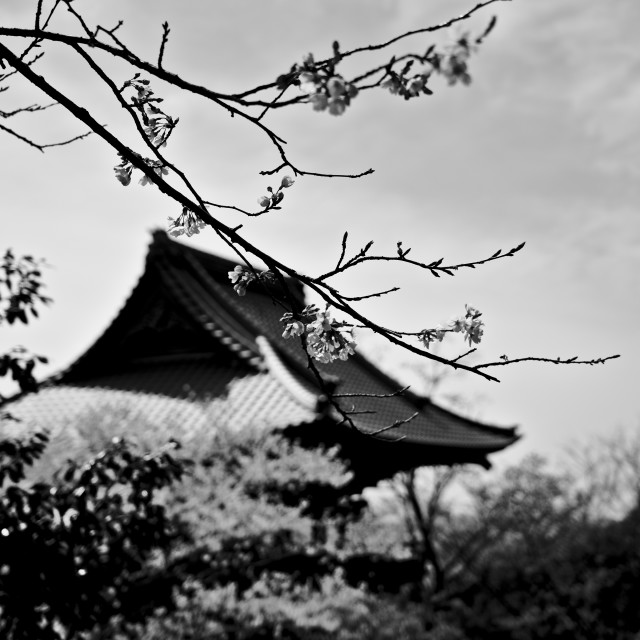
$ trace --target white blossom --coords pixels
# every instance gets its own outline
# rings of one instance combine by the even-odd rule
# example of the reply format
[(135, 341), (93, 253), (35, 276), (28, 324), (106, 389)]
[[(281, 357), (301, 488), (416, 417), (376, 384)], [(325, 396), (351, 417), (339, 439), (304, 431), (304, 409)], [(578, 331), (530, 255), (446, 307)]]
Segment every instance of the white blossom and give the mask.
[(329, 363), (339, 359), (344, 361), (351, 355), (355, 354), (356, 343), (353, 339), (352, 330), (343, 324), (332, 319), (328, 311), (321, 311), (314, 305), (307, 305), (298, 316), (294, 317), (293, 313), (287, 313), (282, 316), (281, 321), (285, 322), (284, 338), (300, 336), (306, 333), (306, 346), (308, 355), (322, 363)]
[(233, 288), (239, 296), (243, 296), (246, 294), (246, 290), (249, 284), (256, 279), (255, 273), (238, 264), (233, 271), (228, 272), (229, 278), (233, 284)]
[(184, 206), (181, 214), (176, 220), (168, 216), (169, 224), (167, 230), (172, 237), (178, 237), (184, 234), (188, 237), (199, 233), (206, 225), (194, 212), (185, 207)]
[(390, 93), (395, 94), (393, 95), (400, 93), (403, 87), (402, 83), (398, 76), (392, 75), (381, 83), (381, 87), (388, 89)]
[(281, 184), (281, 188), (288, 188), (292, 186), (295, 182), (295, 180), (290, 176), (284, 176), (282, 179)]
[[(329, 76), (323, 69), (317, 71), (311, 70), (306, 70), (300, 73), (298, 77), (301, 91), (308, 95), (310, 103), (315, 111), (327, 111), (333, 115), (342, 115), (353, 98), (357, 95), (358, 91), (356, 86), (348, 82), (339, 74)], [(307, 59), (304, 64), (313, 69), (315, 63)]]
[(294, 321), (286, 324), (282, 336), (286, 339), (303, 335), (305, 332), (305, 326), (303, 322), (299, 321)]
[(325, 110), (328, 104), (328, 96), (323, 93), (317, 93), (310, 96), (310, 102), (313, 106), (313, 109), (317, 111), (321, 111)]
[(465, 305), (465, 315), (450, 320), (446, 327), (439, 325), (434, 329), (425, 329), (418, 334), (418, 338), (427, 350), (433, 342), (441, 342), (447, 332), (462, 333), (465, 340), (471, 345), (480, 343), (484, 332), (484, 323), (480, 318), (481, 312), (469, 305)]

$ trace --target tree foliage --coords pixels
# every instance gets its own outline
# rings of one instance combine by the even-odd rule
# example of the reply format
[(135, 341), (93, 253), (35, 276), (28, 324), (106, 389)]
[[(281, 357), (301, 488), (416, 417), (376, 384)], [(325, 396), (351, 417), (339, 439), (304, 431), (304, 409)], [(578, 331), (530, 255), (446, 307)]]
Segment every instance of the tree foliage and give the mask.
[(358, 637), (389, 638), (401, 627), (411, 639), (421, 637), (424, 621), (412, 594), (414, 583), (421, 579), (421, 566), (402, 556), (402, 547), (370, 544), (372, 530), (376, 528), (383, 536), (384, 527), (376, 525), (363, 500), (348, 491), (351, 474), (337, 449), (311, 450), (278, 434), (235, 430), (228, 424), (190, 434), (181, 432), (179, 421), (153, 425), (142, 416), (121, 407), (98, 407), (52, 437), (50, 448), (32, 471), (40, 482), (62, 465), (68, 451), (80, 459), (103, 446), (106, 432), (123, 433), (154, 450), (169, 432), (183, 440), (182, 454), (192, 461), (180, 482), (163, 491), (162, 504), (175, 532), (162, 556), (147, 557), (146, 565), (128, 574), (131, 580), (118, 590), (119, 609), (105, 606), (101, 622), (92, 632), (92, 638), (156, 638), (169, 637), (257, 638)]
[[(630, 493), (626, 482), (632, 478), (633, 462), (629, 461), (616, 488), (620, 494), (627, 493), (629, 509), (613, 515), (602, 500), (612, 489), (609, 480), (625, 450), (621, 440), (612, 438), (606, 443), (595, 443), (589, 448), (600, 460), (598, 468), (584, 467), (557, 472), (540, 456), (531, 456), (492, 478), (480, 480), (476, 474), (462, 473), (458, 476), (458, 501), (444, 502), (437, 480), (428, 491), (418, 492), (423, 521), (417, 520), (414, 506), (409, 503), (407, 526), (417, 554), (425, 553), (424, 545), (433, 550), (442, 575), (438, 590), (432, 591), (427, 603), (433, 629), (446, 628), (456, 637), (537, 640), (548, 637), (577, 639), (635, 638), (640, 630), (637, 604), (639, 595), (640, 557), (636, 542), (639, 529), (637, 484)], [(593, 480), (594, 471), (608, 481), (600, 483)], [(462, 487), (466, 487), (466, 497), (461, 501)]]
[(82, 465), (70, 463), (53, 483), (38, 483), (28, 487), (10, 485), (4, 488), (0, 503), (0, 610), (2, 614), (0, 630), (6, 638), (74, 637), (74, 633), (92, 628), (96, 622), (104, 622), (127, 605), (133, 583), (154, 552), (168, 547), (173, 534), (173, 526), (162, 505), (157, 502), (157, 492), (181, 476), (183, 467), (167, 452), (151, 455), (138, 453), (125, 441), (118, 439), (97, 457)]
[[(0, 417), (0, 588), (0, 634), (9, 640), (28, 640), (70, 638), (121, 611), (142, 571), (155, 553), (169, 547), (176, 534), (173, 522), (158, 499), (158, 492), (182, 476), (184, 465), (172, 455), (173, 445), (153, 453), (142, 452), (124, 438), (115, 437), (98, 455), (80, 460), (61, 459), (54, 477), (38, 482), (25, 482), (30, 467), (44, 454), (49, 437), (46, 432), (24, 433), (18, 420), (5, 411)], [(26, 311), (37, 318), (37, 306), (50, 301), (42, 293), (42, 279), (37, 261), (30, 257), (18, 259), (8, 250), (4, 258), (0, 300), (7, 301), (0, 311), (0, 322), (29, 321)], [(25, 349), (15, 349), (2, 357), (1, 376), (11, 375), (24, 393), (37, 392), (33, 369), (40, 357), (27, 357)]]

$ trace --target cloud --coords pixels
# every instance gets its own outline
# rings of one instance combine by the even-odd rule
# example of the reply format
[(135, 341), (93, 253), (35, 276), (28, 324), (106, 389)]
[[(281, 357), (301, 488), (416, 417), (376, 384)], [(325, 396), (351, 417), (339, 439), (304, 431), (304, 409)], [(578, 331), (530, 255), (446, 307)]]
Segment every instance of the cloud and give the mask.
[(594, 140), (599, 146), (598, 167), (613, 172), (640, 170), (640, 84), (636, 81), (640, 70), (640, 49), (637, 45), (637, 26), (640, 22), (640, 4), (635, 0), (613, 0), (606, 3), (581, 0), (540, 0), (518, 7), (519, 19), (508, 25), (509, 35), (500, 41), (500, 47), (491, 53), (502, 58), (500, 64), (505, 85), (517, 75), (521, 89), (517, 103), (522, 110), (546, 109), (563, 112), (568, 126), (579, 127), (584, 135)]

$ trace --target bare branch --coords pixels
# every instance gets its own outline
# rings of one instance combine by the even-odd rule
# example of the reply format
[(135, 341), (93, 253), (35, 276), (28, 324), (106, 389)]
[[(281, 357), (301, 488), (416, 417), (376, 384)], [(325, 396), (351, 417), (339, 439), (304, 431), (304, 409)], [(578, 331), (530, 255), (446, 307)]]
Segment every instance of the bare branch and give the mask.
[[(362, 53), (382, 50), (400, 41), (419, 34), (432, 33), (448, 29), (456, 24), (463, 22), (490, 5), (499, 2), (508, 2), (512, 0), (486, 0), (479, 3), (468, 11), (445, 22), (409, 31), (382, 43), (357, 48), (344, 52), (340, 52), (340, 60)], [(258, 86), (234, 95), (237, 100), (242, 101), (249, 96), (278, 87), (279, 81)], [(490, 23), (491, 29), (487, 28), (476, 40), (476, 44), (480, 44), (490, 31), (495, 23), (493, 17)], [(335, 56), (316, 62), (317, 66), (322, 67), (335, 62)], [(404, 60), (413, 57), (421, 59), (425, 58), (414, 54), (408, 54), (402, 58), (398, 58), (394, 61)], [(374, 69), (371, 74), (384, 70), (389, 64)], [(295, 77), (295, 69), (290, 73), (282, 77)], [(265, 105), (259, 101), (250, 102), (244, 104)], [(369, 77), (369, 73), (356, 79), (359, 80)], [(302, 97), (294, 101), (299, 102)]]
[(271, 109), (275, 107), (278, 101), (284, 94), (289, 87), (284, 87), (280, 92), (269, 104), (265, 105), (263, 110), (257, 118), (258, 121), (262, 120), (262, 119), (267, 113)]
[(9, 118), (22, 113), (33, 113), (38, 111), (42, 111), (56, 105), (56, 103), (52, 103), (45, 105), (39, 105), (35, 104), (15, 109), (12, 111), (7, 112), (0, 110), (0, 117), (5, 118)]
[(38, 0), (36, 10), (34, 23), (34, 27), (36, 30), (40, 30), (40, 21), (41, 17), (43, 0)]
[(454, 25), (470, 18), (470, 17), (486, 7), (497, 2), (509, 2), (512, 0), (486, 0), (477, 4), (472, 8), (466, 12), (439, 24), (408, 31), (385, 42), (378, 44), (359, 47), (340, 54), (342, 59), (364, 52), (377, 51), (386, 48), (395, 43), (418, 34), (431, 33), (448, 29)]
[(607, 361), (619, 358), (620, 354), (613, 355), (589, 360), (579, 360), (578, 357), (567, 358), (563, 359), (559, 357), (555, 358), (535, 357), (524, 357), (512, 359), (504, 354), (499, 361), (492, 362), (476, 365), (474, 369), (482, 369), (490, 367), (501, 366), (522, 362), (532, 361), (559, 364), (580, 364), (591, 365), (602, 364)]
[(442, 265), (443, 259), (425, 263), (405, 257), (411, 249), (403, 250), (400, 248), (402, 243), (398, 243), (398, 254), (390, 256), (378, 255), (368, 255), (360, 254), (346, 261), (343, 265), (321, 275), (316, 278), (317, 281), (322, 281), (341, 273), (359, 264), (366, 262), (403, 262), (430, 272), (434, 277), (440, 277), (440, 273), (453, 276), (455, 271), (464, 268), (472, 268), (497, 260), (513, 256), (525, 247), (524, 242), (505, 252), (500, 249), (490, 257), (474, 261), (449, 265)]
[(365, 171), (359, 173), (353, 174), (325, 173), (308, 171), (297, 168), (289, 161), (285, 159), (283, 155), (280, 156), (285, 160), (280, 165), (270, 170), (266, 170), (260, 171), (260, 175), (272, 175), (287, 167), (291, 168), (295, 175), (303, 175), (319, 177), (338, 178), (346, 178), (357, 179), (374, 173), (374, 169), (370, 168)]
[(85, 138), (91, 135), (91, 131), (79, 135), (69, 139), (53, 143), (38, 143), (1, 124), (0, 125), (0, 130), (1, 130), (15, 137), (30, 146), (42, 152), (49, 148), (68, 145), (74, 142)]
[(388, 394), (366, 393), (334, 393), (332, 394), (334, 398), (343, 398), (360, 397), (383, 398), (395, 397), (402, 396), (411, 387), (408, 385), (394, 392)]
[[(57, 0), (47, 22), (60, 2), (64, 3), (70, 14), (76, 18), (84, 35), (76, 36), (46, 31), (46, 27), (40, 27), (43, 2), (38, 2), (35, 29), (0, 28), (0, 36), (33, 39), (26, 51), (45, 41), (59, 43), (72, 49), (88, 63), (93, 73), (103, 80), (121, 105), (132, 117), (138, 134), (153, 154), (153, 161), (143, 158), (104, 126), (97, 122), (87, 110), (59, 91), (30, 68), (37, 56), (29, 63), (0, 43), (0, 58), (9, 61), (14, 70), (58, 103), (119, 153), (129, 172), (134, 167), (143, 173), (143, 183), (152, 183), (176, 202), (200, 224), (205, 223), (236, 253), (255, 275), (247, 256), (254, 256), (264, 262), (283, 286), (283, 299), (275, 301), (294, 314), (298, 312), (299, 303), (287, 288), (285, 276), (295, 279), (316, 293), (330, 307), (344, 314), (357, 324), (337, 323), (342, 327), (362, 326), (382, 336), (397, 346), (442, 364), (479, 375), (488, 380), (497, 380), (483, 370), (489, 367), (528, 360), (544, 362), (594, 364), (618, 357), (614, 356), (590, 361), (566, 360), (529, 357), (472, 366), (461, 364), (460, 360), (476, 350), (472, 349), (451, 360), (444, 358), (406, 342), (405, 338), (419, 336), (426, 332), (402, 332), (381, 326), (364, 316), (351, 304), (397, 291), (398, 287), (360, 296), (345, 296), (324, 281), (364, 262), (403, 262), (426, 271), (435, 277), (450, 275), (463, 268), (471, 268), (514, 255), (523, 248), (524, 242), (506, 252), (499, 250), (490, 257), (475, 261), (444, 265), (442, 259), (426, 263), (408, 257), (409, 251), (398, 242), (396, 255), (370, 255), (372, 241), (350, 259), (346, 259), (348, 233), (344, 233), (340, 257), (335, 268), (316, 278), (303, 275), (264, 252), (237, 233), (242, 226), (229, 227), (210, 214), (209, 208), (232, 210), (254, 218), (279, 207), (276, 200), (266, 203), (263, 210), (254, 213), (233, 205), (218, 204), (204, 199), (181, 170), (166, 159), (155, 140), (149, 137), (146, 117), (142, 106), (133, 99), (130, 104), (105, 71), (89, 54), (89, 50), (97, 50), (126, 63), (138, 72), (144, 72), (191, 94), (203, 97), (226, 111), (232, 117), (239, 117), (258, 128), (276, 148), (281, 162), (274, 168), (262, 171), (261, 175), (272, 175), (288, 167), (296, 175), (349, 178), (359, 178), (372, 173), (373, 169), (354, 174), (313, 172), (296, 167), (285, 153), (286, 141), (262, 122), (269, 109), (310, 102), (309, 94), (286, 100), (282, 99), (288, 87), (298, 83), (302, 67), (295, 65), (283, 80), (259, 87), (254, 91), (278, 88), (273, 100), (245, 100), (251, 93), (225, 94), (189, 82), (163, 68), (163, 58), (170, 31), (168, 23), (163, 23), (163, 33), (156, 65), (141, 59), (114, 36), (122, 21), (110, 30), (98, 25), (93, 31), (71, 4), (71, 0)], [(380, 44), (360, 47), (342, 54), (334, 45), (334, 56), (305, 68), (321, 69), (318, 84), (324, 92), (327, 82), (334, 81), (334, 66), (346, 57), (382, 49), (411, 36), (445, 29), (468, 18), (487, 5), (510, 0), (484, 0), (465, 13), (440, 24), (410, 31)], [(359, 81), (373, 79), (376, 74), (382, 74), (369, 88), (379, 86), (385, 77), (402, 81), (400, 96), (409, 97), (405, 84), (411, 79), (407, 74), (413, 61), (429, 62), (435, 69), (442, 56), (430, 47), (423, 55), (409, 53), (357, 77)], [(348, 411), (340, 406), (310, 357), (309, 366), (332, 407), (345, 421), (355, 428)], [(3, 130), (42, 151), (46, 147), (67, 144), (88, 134), (60, 143), (40, 145), (2, 125)], [(167, 167), (180, 178), (182, 185), (177, 189), (160, 175)], [(35, 111), (47, 108), (32, 105), (3, 115), (7, 117), (22, 112)], [(472, 50), (473, 41), (465, 38), (458, 42), (465, 55)], [(481, 43), (496, 22), (492, 19), (487, 28), (474, 42)], [(375, 433), (380, 433), (413, 419), (408, 417)], [(359, 86), (345, 98), (346, 102), (364, 87)], [(256, 117), (249, 107), (264, 107)], [(443, 72), (452, 83), (458, 79)], [(421, 84), (423, 93), (432, 93)], [(419, 77), (429, 77), (426, 72)]]
[(349, 232), (345, 231), (341, 242), (341, 253), (337, 264), (335, 269), (339, 269), (345, 256), (347, 244), (348, 237), (348, 233)]
[(68, 11), (74, 16), (81, 26), (87, 36), (91, 39), (95, 39), (97, 33), (92, 32), (80, 14), (75, 10), (71, 4), (72, 0), (62, 0), (66, 6)]
[(400, 290), (400, 287), (395, 286), (391, 288), (383, 291), (370, 294), (359, 296), (355, 296), (351, 297), (342, 295), (340, 296), (342, 300), (354, 302), (372, 298), (377, 297), (381, 297), (384, 295)]
[[(366, 434), (371, 437), (377, 436), (392, 429), (396, 428), (413, 420), (419, 415), (418, 410), (411, 415), (404, 419), (398, 419), (393, 423), (389, 425), (373, 431), (367, 431)], [(405, 436), (400, 436), (392, 441), (396, 442), (405, 439)]]
[(468, 355), (472, 354), (473, 353), (477, 350), (476, 348), (472, 348), (467, 351), (463, 353), (450, 361), (453, 362), (457, 362)]

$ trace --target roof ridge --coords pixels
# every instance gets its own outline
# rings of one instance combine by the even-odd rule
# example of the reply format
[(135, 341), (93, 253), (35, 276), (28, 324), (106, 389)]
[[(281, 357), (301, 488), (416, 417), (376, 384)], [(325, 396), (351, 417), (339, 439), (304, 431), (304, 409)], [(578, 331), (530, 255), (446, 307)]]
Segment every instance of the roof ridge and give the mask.
[[(194, 296), (190, 295), (189, 288), (181, 285), (180, 276), (168, 268), (159, 263), (160, 275), (163, 279), (172, 279), (177, 282), (177, 286), (169, 284), (174, 295), (184, 300), (188, 311), (199, 326), (244, 360), (255, 366), (260, 365), (261, 355), (252, 335), (243, 335), (229, 326), (229, 322), (220, 322), (219, 317), (213, 318)], [(222, 304), (219, 298), (211, 288), (206, 286), (201, 282), (195, 280), (193, 284), (215, 296), (218, 305)], [(202, 312), (193, 314), (194, 307), (199, 307)], [(192, 261), (191, 257), (185, 256), (188, 261)], [(233, 318), (236, 323), (238, 318)], [(189, 265), (197, 268), (197, 265)], [(228, 310), (224, 309), (230, 315)]]
[(147, 275), (147, 268), (148, 254), (146, 255), (144, 270), (137, 280), (130, 292), (112, 319), (98, 337), (81, 355), (65, 368), (48, 377), (47, 380), (53, 379), (58, 380), (69, 374), (87, 360), (104, 336), (112, 330), (134, 298), (141, 286), (141, 284)]

